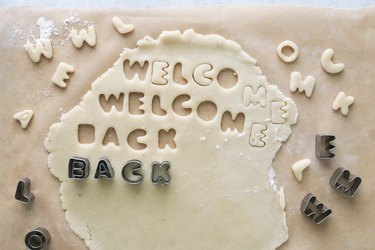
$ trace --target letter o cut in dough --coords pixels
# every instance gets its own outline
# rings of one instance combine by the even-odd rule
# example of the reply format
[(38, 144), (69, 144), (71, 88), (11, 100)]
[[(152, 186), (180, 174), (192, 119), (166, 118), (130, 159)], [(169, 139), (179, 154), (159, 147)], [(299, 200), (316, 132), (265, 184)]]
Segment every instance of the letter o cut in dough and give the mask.
[[(292, 41), (288, 40), (286, 40), (284, 41), (278, 45), (277, 50), (278, 55), (284, 62), (289, 63), (294, 62), (297, 58), (299, 54), (299, 50), (297, 45)], [(294, 51), (289, 55), (287, 55), (282, 52), (283, 48), (286, 48), (284, 47), (289, 47)]]
[[(199, 35), (190, 29), (182, 33), (178, 31), (162, 32), (157, 39), (146, 38), (137, 42), (136, 49), (125, 49), (111, 69), (96, 79), (79, 104), (61, 116), (61, 120), (51, 126), (45, 145), (49, 153), (48, 163), (51, 173), (61, 181), (61, 200), (70, 227), (91, 249), (274, 249), (287, 240), (288, 236), (285, 214), (276, 188), (269, 180), (269, 172), (275, 154), (291, 133), (291, 125), (296, 122), (297, 114), (296, 106), (292, 100), (283, 96), (277, 87), (268, 83), (252, 57), (242, 50), (240, 45), (217, 35)], [(127, 97), (131, 91), (143, 93), (142, 106), (144, 114), (130, 115), (127, 107), (120, 111), (104, 112), (98, 102), (101, 94), (118, 96), (121, 91)], [(235, 136), (227, 141), (227, 134), (221, 131), (221, 117), (227, 110), (244, 113), (243, 136)], [(267, 99), (263, 108), (250, 109), (242, 103), (244, 87), (254, 83), (260, 84), (272, 98)], [(67, 164), (71, 156), (85, 157), (90, 161), (91, 171), (88, 177), (80, 182), (68, 178)], [(121, 171), (125, 163), (133, 158), (141, 161), (143, 166), (140, 172), (144, 177), (144, 182), (131, 186), (122, 179)], [(171, 182), (167, 187), (151, 183), (151, 164), (155, 161), (170, 161)], [(144, 60), (150, 61), (144, 82), (140, 83), (137, 78), (129, 79), (124, 75), (124, 60), (138, 61), (142, 66)], [(168, 73), (163, 77), (169, 82), (165, 86), (151, 83), (151, 63), (161, 58), (168, 63)], [(212, 85), (202, 86), (194, 82), (193, 73), (196, 66), (204, 63), (212, 65)], [(216, 77), (221, 69), (232, 68), (238, 75), (238, 83), (229, 91), (218, 84)], [(113, 168), (114, 176), (113, 180), (98, 180), (94, 178), (96, 165), (103, 156), (108, 158)], [(157, 140), (159, 129), (172, 129), (176, 131), (176, 148), (159, 149)], [(272, 124), (270, 117), (271, 101), (285, 102), (288, 114), (282, 124)], [(89, 145), (78, 144), (77, 133), (78, 124), (91, 124), (95, 129), (95, 141)], [(266, 126), (263, 148), (250, 146), (251, 125), (255, 121)], [(127, 145), (127, 136), (133, 129), (143, 129), (148, 133), (141, 139), (148, 147), (138, 151)], [(171, 104), (176, 97), (183, 94), (190, 96), (189, 106), (193, 112), (186, 116), (175, 114)], [(212, 101), (216, 106), (216, 115), (211, 121), (203, 121), (198, 117), (197, 108), (203, 101)], [(180, 88), (173, 80), (173, 75), (170, 71), (179, 62), (182, 66), (181, 74), (188, 82), (185, 88)], [(154, 94), (159, 95), (161, 108), (167, 112), (163, 119), (150, 113)], [(102, 144), (104, 135), (111, 126), (116, 130), (119, 144)], [(254, 84), (253, 89), (259, 87)]]

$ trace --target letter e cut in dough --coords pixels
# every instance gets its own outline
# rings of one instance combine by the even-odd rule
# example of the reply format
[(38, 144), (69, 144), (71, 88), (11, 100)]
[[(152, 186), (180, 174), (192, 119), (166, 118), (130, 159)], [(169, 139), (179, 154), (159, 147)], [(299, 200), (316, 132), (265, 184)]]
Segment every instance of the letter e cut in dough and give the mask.
[[(288, 239), (284, 198), (271, 183), (268, 177), (276, 153), (291, 134), (291, 127), (296, 121), (298, 113), (294, 102), (283, 95), (277, 87), (267, 82), (255, 60), (235, 42), (216, 35), (202, 35), (190, 30), (183, 31), (164, 31), (155, 39), (147, 37), (138, 41), (135, 49), (125, 48), (113, 66), (92, 83), (91, 88), (77, 105), (62, 115), (60, 121), (52, 125), (45, 141), (45, 147), (49, 153), (48, 163), (51, 174), (61, 181), (61, 199), (68, 225), (85, 243), (89, 249), (156, 249), (213, 249), (275, 249)], [(75, 156), (87, 158), (94, 167), (104, 156), (110, 161), (114, 174), (111, 180), (95, 180), (95, 169), (77, 185), (77, 181), (69, 178), (67, 168), (70, 158)], [(131, 114), (126, 100), (122, 111), (112, 108), (110, 112), (104, 111), (99, 102), (100, 96), (119, 96), (121, 92), (127, 100), (130, 93), (138, 93), (142, 95), (140, 108), (145, 112)], [(167, 188), (151, 183), (152, 162), (169, 162), (172, 181)], [(142, 168), (137, 169), (138, 176), (143, 176), (143, 182), (132, 185), (122, 178), (122, 170), (127, 162), (136, 160), (142, 163)], [(243, 117), (243, 131), (232, 130), (222, 131), (221, 123), (224, 113), (230, 111)], [(124, 64), (126, 60), (144, 65), (146, 71), (145, 80), (140, 84), (137, 78), (129, 79), (124, 76)], [(255, 91), (260, 87), (265, 94), (258, 98), (265, 98), (257, 108), (250, 108), (243, 103), (244, 90), (248, 85)], [(222, 69), (230, 68), (238, 74), (238, 83), (228, 91), (218, 83), (217, 76)], [(89, 124), (95, 128), (95, 141), (89, 145), (78, 143), (77, 128), (82, 124)], [(281, 110), (284, 116), (280, 124), (271, 123), (270, 114), (271, 102), (278, 102), (289, 108)], [(160, 147), (159, 135), (161, 130), (172, 131), (174, 147)], [(173, 68), (178, 63), (182, 64), (181, 73), (188, 83), (182, 86), (173, 81)], [(110, 127), (117, 132), (118, 145), (111, 143), (103, 145), (103, 138)], [(165, 115), (160, 116), (152, 114), (152, 100), (156, 94)], [(178, 96), (187, 96), (184, 100), (178, 99), (181, 105), (190, 111), (181, 116), (181, 111), (175, 111), (172, 104)], [(129, 135), (134, 136), (142, 147), (132, 147), (128, 141)], [(201, 112), (207, 112), (214, 106), (215, 116), (205, 120), (199, 117), (209, 115)], [(210, 108), (202, 107), (204, 103), (213, 103)], [(246, 191), (255, 188), (260, 191), (255, 193)], [(251, 126), (256, 121), (261, 129)], [(164, 143), (172, 140), (164, 138)]]

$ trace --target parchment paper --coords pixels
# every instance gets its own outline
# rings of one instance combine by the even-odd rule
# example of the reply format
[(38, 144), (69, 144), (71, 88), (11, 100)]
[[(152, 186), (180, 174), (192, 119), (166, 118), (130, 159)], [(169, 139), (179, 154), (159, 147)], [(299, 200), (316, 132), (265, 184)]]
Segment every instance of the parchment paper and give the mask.
[[(292, 97), (299, 109), (299, 121), (287, 143), (281, 149), (274, 162), (278, 185), (284, 186), (287, 203), (286, 208), (290, 239), (279, 249), (375, 249), (373, 234), (375, 229), (374, 175), (375, 147), (375, 113), (373, 106), (375, 91), (375, 8), (345, 10), (282, 6), (216, 7), (200, 9), (126, 10), (101, 10), (12, 8), (0, 10), (1, 25), (0, 52), (0, 97), (1, 147), (0, 216), (0, 236), (2, 249), (24, 249), (24, 237), (29, 230), (42, 226), (48, 229), (52, 238), (48, 249), (85, 249), (84, 243), (72, 233), (65, 221), (59, 198), (59, 182), (49, 172), (47, 166), (47, 153), (42, 145), (51, 124), (59, 120), (61, 112), (69, 110), (78, 103), (93, 81), (110, 67), (125, 47), (134, 48), (137, 40), (147, 35), (155, 38), (163, 30), (183, 30), (191, 28), (202, 34), (215, 33), (237, 42), (252, 56), (257, 60), (269, 82), (278, 86), (286, 96)], [(32, 62), (22, 47), (26, 38), (13, 35), (15, 26), (24, 30), (37, 29), (35, 22), (41, 16), (53, 21), (60, 35), (52, 39), (55, 43), (53, 60), (43, 59), (38, 65)], [(93, 48), (86, 46), (78, 50), (65, 38), (63, 20), (75, 13), (80, 19), (91, 21), (97, 29), (97, 45)], [(352, 173), (362, 177), (363, 182), (355, 198), (351, 198), (332, 188), (328, 184), (330, 176), (339, 166), (349, 169)], [(333, 210), (332, 216), (323, 224), (317, 226), (299, 212), (300, 201), (309, 192), (315, 194), (324, 204)], [(314, 156), (315, 133), (326, 133), (336, 135), (337, 154), (334, 160), (323, 162)], [(295, 70), (301, 72), (303, 77), (313, 75), (317, 82), (312, 96), (309, 100), (302, 94), (289, 92), (289, 74)], [(337, 75), (329, 75), (320, 66), (320, 54), (329, 46), (335, 50), (335, 60), (346, 63), (345, 71)], [(50, 82), (51, 77), (60, 61), (74, 65), (76, 70), (69, 81), (67, 89), (61, 89)], [(277, 44), (287, 39), (293, 40), (300, 48), (299, 58), (292, 64), (286, 64), (279, 59), (276, 53)], [(29, 208), (14, 199), (17, 181), (26, 176), (31, 179), (31, 190), (36, 198)], [(350, 109), (349, 115), (345, 117), (330, 108), (339, 90), (355, 97), (355, 103)], [(303, 181), (298, 184), (289, 166), (303, 158), (312, 158), (312, 164), (304, 173)], [(27, 108), (34, 110), (35, 114), (27, 130), (22, 130), (17, 122), (11, 118), (14, 113)], [(134, 33), (125, 36), (117, 33), (110, 20), (115, 15), (136, 26)]]

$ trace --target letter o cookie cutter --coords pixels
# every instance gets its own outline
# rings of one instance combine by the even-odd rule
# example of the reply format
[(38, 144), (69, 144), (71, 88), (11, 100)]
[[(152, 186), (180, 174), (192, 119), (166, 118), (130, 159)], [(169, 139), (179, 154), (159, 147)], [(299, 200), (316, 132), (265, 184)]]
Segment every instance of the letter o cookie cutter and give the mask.
[(25, 237), (25, 243), (28, 249), (31, 250), (41, 250), (45, 249), (49, 242), (51, 237), (47, 229), (40, 227), (37, 228), (29, 232)]
[[(294, 42), (289, 40), (286, 40), (284, 41), (278, 45), (277, 50), (278, 55), (284, 62), (288, 63), (293, 62), (297, 59), (299, 52), (298, 47)], [(282, 52), (283, 48), (286, 48), (284, 47), (289, 47), (294, 51), (289, 55), (287, 55)]]

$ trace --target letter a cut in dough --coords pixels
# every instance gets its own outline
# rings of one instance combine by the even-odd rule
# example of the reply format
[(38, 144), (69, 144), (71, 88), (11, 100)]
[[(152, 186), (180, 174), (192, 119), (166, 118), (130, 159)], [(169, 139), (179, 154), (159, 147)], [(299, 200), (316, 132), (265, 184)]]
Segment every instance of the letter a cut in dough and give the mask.
[[(271, 185), (269, 174), (273, 159), (284, 141), (291, 135), (291, 126), (297, 120), (297, 110), (293, 101), (283, 95), (277, 87), (268, 83), (254, 59), (235, 42), (216, 35), (202, 35), (188, 30), (182, 33), (178, 31), (164, 31), (155, 39), (148, 37), (138, 41), (135, 49), (125, 49), (110, 69), (93, 82), (91, 87), (78, 105), (62, 115), (59, 122), (52, 125), (45, 142), (45, 147), (49, 151), (48, 162), (50, 172), (61, 181), (61, 196), (62, 206), (66, 211), (66, 219), (71, 229), (81, 238), (90, 249), (274, 249), (289, 239), (285, 213), (276, 187)], [(152, 83), (152, 62), (148, 66), (145, 80), (141, 83), (135, 79), (127, 79), (124, 74), (124, 64), (125, 60), (143, 62), (165, 61), (170, 65), (181, 64), (187, 84), (181, 87), (173, 82), (173, 74), (169, 69), (164, 77), (168, 84), (160, 85)], [(113, 179), (104, 183), (94, 179), (95, 171), (91, 171), (88, 177), (80, 183), (68, 178), (67, 166), (72, 155), (87, 158), (92, 166), (96, 166), (103, 156), (110, 160), (114, 173)], [(127, 97), (132, 91), (144, 94), (142, 99), (144, 114), (130, 115), (127, 107), (120, 111), (104, 112), (99, 102), (99, 96), (123, 93)], [(244, 114), (244, 128), (240, 135), (227, 140), (228, 134), (221, 131), (221, 116), (227, 111)], [(157, 186), (150, 181), (153, 161), (170, 163), (170, 174), (173, 181), (167, 187)], [(256, 90), (260, 85), (266, 89), (268, 98), (264, 106), (249, 107), (243, 104), (243, 89), (250, 84)], [(140, 172), (145, 179), (141, 184), (129, 185), (122, 177), (122, 170), (126, 162), (135, 159), (141, 161), (143, 166)], [(216, 78), (219, 71), (231, 67), (238, 75), (238, 83), (229, 91), (219, 85)], [(207, 64), (212, 65), (212, 82), (208, 87), (197, 84), (193, 76), (196, 65)], [(270, 119), (271, 101), (280, 101), (288, 106), (288, 115), (283, 124), (273, 124)], [(95, 127), (95, 140), (89, 147), (78, 142), (77, 131), (79, 124), (90, 124)], [(252, 123), (258, 123), (268, 127), (261, 147), (254, 147), (249, 144)], [(197, 110), (199, 105), (206, 100), (216, 104), (216, 115), (209, 121), (200, 120)], [(174, 129), (176, 133), (174, 140), (176, 148), (159, 148), (158, 134), (161, 129), (167, 130)], [(178, 115), (173, 109), (172, 103), (179, 95), (188, 95), (191, 112), (185, 116)], [(129, 134), (136, 129), (147, 132), (142, 141), (147, 146), (139, 151), (130, 147), (127, 140)], [(155, 94), (159, 97), (166, 114), (162, 117), (152, 114), (152, 101)], [(119, 144), (102, 144), (107, 129), (112, 127), (116, 130)], [(260, 191), (255, 193), (245, 192), (255, 187)]]
[(118, 32), (122, 34), (126, 34), (132, 32), (134, 30), (134, 26), (130, 24), (124, 24), (121, 20), (121, 19), (115, 16), (115, 17), (112, 18), (112, 22), (115, 27), (118, 31)]
[(17, 120), (19, 120), (20, 123), (22, 128), (26, 129), (32, 118), (34, 113), (33, 110), (23, 110), (13, 115), (13, 118)]
[(70, 37), (75, 47), (80, 48), (82, 47), (84, 42), (85, 42), (90, 46), (92, 47), (96, 45), (96, 36), (95, 29), (93, 25), (88, 26), (88, 30), (82, 29), (78, 35), (78, 31), (74, 29), (71, 30)]
[(60, 62), (52, 78), (52, 82), (57, 85), (63, 88), (67, 87), (66, 86), (66, 82), (65, 84), (64, 80), (69, 79), (69, 75), (66, 73), (73, 73), (74, 71), (74, 67), (66, 63), (62, 62)]

